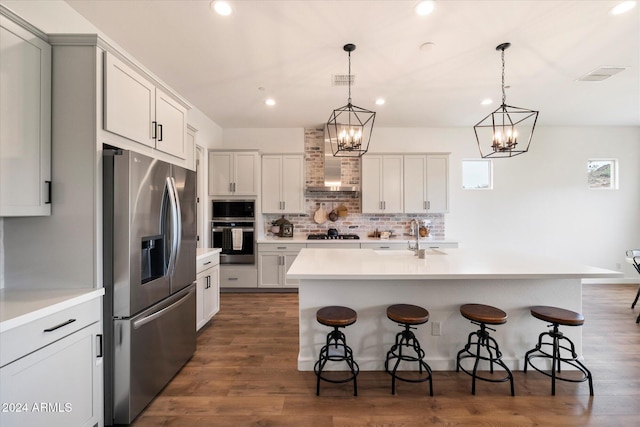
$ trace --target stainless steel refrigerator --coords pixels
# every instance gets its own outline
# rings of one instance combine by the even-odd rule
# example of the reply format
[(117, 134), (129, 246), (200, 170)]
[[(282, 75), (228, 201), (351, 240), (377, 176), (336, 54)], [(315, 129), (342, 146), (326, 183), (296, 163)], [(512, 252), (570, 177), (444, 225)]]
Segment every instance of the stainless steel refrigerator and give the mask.
[(196, 344), (195, 322), (196, 214), (196, 173), (134, 152), (104, 146), (103, 154), (104, 264), (105, 406), (105, 425), (129, 424), (147, 405), (193, 355)]

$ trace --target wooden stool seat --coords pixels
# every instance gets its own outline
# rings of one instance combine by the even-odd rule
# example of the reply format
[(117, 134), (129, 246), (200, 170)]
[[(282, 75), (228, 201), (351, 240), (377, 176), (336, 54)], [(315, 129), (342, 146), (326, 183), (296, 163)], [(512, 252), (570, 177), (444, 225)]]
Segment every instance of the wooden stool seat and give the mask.
[(357, 318), (357, 312), (350, 308), (341, 306), (328, 306), (322, 308), (317, 311), (316, 316), (318, 322), (326, 326), (337, 327), (346, 327), (356, 322)]
[(584, 322), (584, 316), (580, 313), (565, 309), (548, 306), (534, 306), (529, 309), (532, 316), (544, 321), (554, 324), (569, 326), (581, 326)]
[(413, 325), (425, 324), (429, 319), (429, 312), (425, 309), (419, 306), (407, 304), (396, 304), (388, 307), (386, 311), (387, 317), (391, 320), (400, 324)]
[(507, 313), (495, 307), (481, 304), (465, 304), (460, 307), (460, 314), (469, 320), (480, 323), (496, 325), (507, 323)]

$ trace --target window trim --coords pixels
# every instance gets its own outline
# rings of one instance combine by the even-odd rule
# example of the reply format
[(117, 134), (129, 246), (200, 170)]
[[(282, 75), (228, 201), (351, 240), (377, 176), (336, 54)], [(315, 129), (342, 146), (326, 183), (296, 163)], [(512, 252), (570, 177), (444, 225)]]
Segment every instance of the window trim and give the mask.
[[(490, 190), (494, 190), (493, 161), (490, 159), (462, 159), (461, 164), (461, 169), (462, 181), (461, 186), (462, 190), (478, 191), (479, 190), (483, 191)], [(465, 163), (472, 163), (470, 162), (479, 163), (486, 163), (488, 166), (488, 187), (465, 187)]]
[[(588, 158), (587, 161), (587, 181), (586, 185), (589, 190), (619, 190), (619, 164), (618, 159), (614, 158)], [(589, 182), (589, 167), (592, 162), (610, 162), (611, 166), (611, 185), (604, 187), (596, 187), (592, 186)]]

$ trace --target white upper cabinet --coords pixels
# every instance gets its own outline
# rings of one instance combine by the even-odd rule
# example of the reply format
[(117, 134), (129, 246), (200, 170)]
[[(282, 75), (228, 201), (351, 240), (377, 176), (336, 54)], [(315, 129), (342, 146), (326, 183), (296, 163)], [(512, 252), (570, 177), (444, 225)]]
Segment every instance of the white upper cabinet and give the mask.
[(362, 157), (362, 213), (403, 213), (403, 155), (366, 155)]
[(51, 215), (51, 46), (41, 38), (4, 16), (0, 17), (0, 216), (46, 216)]
[(304, 213), (304, 155), (290, 154), (292, 155), (263, 155), (262, 160), (262, 213)]
[(108, 131), (182, 159), (187, 158), (186, 121), (187, 109), (173, 98), (135, 70), (112, 54), (107, 52), (105, 56), (104, 115), (104, 129)]
[(237, 152), (217, 152), (213, 151), (209, 153), (209, 195), (214, 196), (227, 196), (231, 195), (244, 196), (257, 196), (257, 179), (258, 155), (257, 151)]
[(428, 212), (433, 213), (447, 213), (449, 210), (449, 181), (448, 177), (449, 173), (449, 156), (445, 154), (441, 155), (431, 154), (427, 156), (427, 204)]
[(444, 213), (448, 212), (448, 155), (444, 154), (416, 154), (416, 155), (404, 155), (404, 213)]

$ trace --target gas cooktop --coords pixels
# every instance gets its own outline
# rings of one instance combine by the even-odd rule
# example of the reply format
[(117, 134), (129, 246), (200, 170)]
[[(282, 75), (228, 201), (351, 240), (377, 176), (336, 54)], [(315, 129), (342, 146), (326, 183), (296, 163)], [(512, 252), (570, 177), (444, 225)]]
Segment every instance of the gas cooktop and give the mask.
[(355, 234), (340, 234), (333, 236), (332, 236), (325, 234), (309, 234), (307, 237), (308, 240), (355, 240), (359, 239), (359, 236)]

